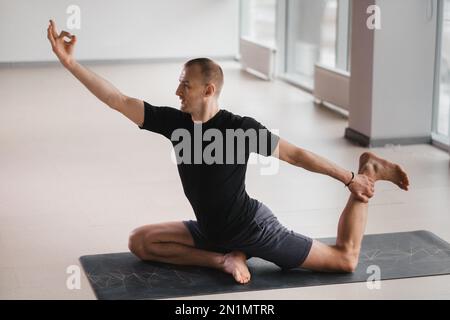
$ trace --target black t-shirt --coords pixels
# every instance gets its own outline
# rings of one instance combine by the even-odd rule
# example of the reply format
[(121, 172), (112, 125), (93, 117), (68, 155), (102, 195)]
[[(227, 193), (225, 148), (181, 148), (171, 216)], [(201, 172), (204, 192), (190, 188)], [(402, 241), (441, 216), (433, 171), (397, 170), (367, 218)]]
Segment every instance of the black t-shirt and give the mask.
[(157, 107), (144, 102), (145, 112), (144, 122), (141, 128), (160, 134), (171, 140), (176, 155), (178, 171), (180, 176), (184, 192), (192, 206), (200, 228), (211, 241), (223, 241), (242, 231), (254, 218), (257, 207), (258, 201), (249, 197), (245, 189), (245, 177), (248, 159), (251, 152), (255, 152), (265, 156), (270, 156), (277, 146), (279, 137), (273, 134), (256, 120), (250, 117), (242, 117), (222, 109), (206, 122), (199, 124), (192, 121), (191, 115), (171, 107)]

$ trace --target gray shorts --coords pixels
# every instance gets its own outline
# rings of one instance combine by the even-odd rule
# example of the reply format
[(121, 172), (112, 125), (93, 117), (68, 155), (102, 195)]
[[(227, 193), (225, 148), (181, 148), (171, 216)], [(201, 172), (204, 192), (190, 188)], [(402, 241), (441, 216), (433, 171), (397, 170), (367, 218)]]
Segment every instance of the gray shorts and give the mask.
[(204, 250), (224, 253), (234, 251), (242, 251), (249, 257), (258, 257), (274, 263), (283, 269), (290, 269), (300, 267), (307, 257), (310, 251), (313, 239), (289, 230), (282, 225), (267, 206), (260, 202), (253, 223), (244, 231), (223, 243), (214, 243), (208, 240), (204, 234), (200, 229), (196, 221), (191, 220), (183, 222), (191, 233), (196, 248)]

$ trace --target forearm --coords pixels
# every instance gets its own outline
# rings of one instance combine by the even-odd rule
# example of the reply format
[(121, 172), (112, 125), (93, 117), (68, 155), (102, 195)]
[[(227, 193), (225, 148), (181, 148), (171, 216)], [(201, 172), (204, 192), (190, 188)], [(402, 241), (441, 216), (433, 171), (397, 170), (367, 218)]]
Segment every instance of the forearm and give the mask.
[(112, 108), (117, 109), (123, 96), (119, 90), (109, 82), (74, 60), (73, 61), (64, 65), (84, 86), (99, 99), (106, 104)]
[(299, 148), (298, 147), (296, 154), (293, 164), (297, 166), (301, 167), (309, 171), (330, 176), (340, 181), (345, 184), (351, 180), (352, 176), (351, 171), (346, 170), (324, 158), (309, 151)]

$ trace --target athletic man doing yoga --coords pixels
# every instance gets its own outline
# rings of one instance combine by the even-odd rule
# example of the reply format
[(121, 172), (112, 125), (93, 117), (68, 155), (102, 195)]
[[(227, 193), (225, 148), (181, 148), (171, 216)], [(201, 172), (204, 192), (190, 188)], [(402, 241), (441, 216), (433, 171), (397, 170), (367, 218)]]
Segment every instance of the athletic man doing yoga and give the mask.
[[(375, 182), (381, 180), (390, 181), (406, 191), (409, 184), (406, 173), (399, 166), (367, 152), (359, 157), (359, 171), (355, 174), (313, 153), (298, 147), (273, 134), (253, 118), (240, 116), (219, 108), (218, 100), (223, 83), (223, 72), (219, 65), (207, 58), (193, 59), (184, 65), (176, 92), (181, 101), (181, 108), (159, 107), (125, 95), (108, 82), (78, 63), (72, 55), (77, 38), (64, 30), (58, 35), (55, 24), (51, 20), (47, 34), (53, 50), (63, 65), (68, 70), (99, 99), (113, 109), (123, 114), (141, 128), (161, 134), (171, 140), (175, 150), (179, 143), (189, 141), (189, 135), (203, 137), (200, 144), (194, 143), (177, 154), (177, 166), (185, 194), (192, 206), (197, 220), (162, 223), (142, 226), (131, 233), (129, 240), (129, 249), (140, 259), (176, 264), (211, 267), (231, 274), (238, 283), (248, 283), (251, 276), (246, 263), (247, 257), (256, 256), (272, 262), (284, 269), (299, 267), (317, 271), (332, 272), (353, 272), (357, 265), (368, 212), (368, 200), (373, 196)], [(291, 231), (282, 226), (267, 206), (257, 200), (250, 198), (245, 189), (245, 176), (248, 159), (251, 151), (266, 156), (273, 156), (291, 164), (316, 173), (325, 174), (344, 183), (351, 193), (339, 220), (336, 244), (328, 245)], [(230, 143), (239, 139), (239, 134), (244, 134), (245, 143), (234, 145)], [(248, 141), (250, 136), (256, 139), (253, 144)]]

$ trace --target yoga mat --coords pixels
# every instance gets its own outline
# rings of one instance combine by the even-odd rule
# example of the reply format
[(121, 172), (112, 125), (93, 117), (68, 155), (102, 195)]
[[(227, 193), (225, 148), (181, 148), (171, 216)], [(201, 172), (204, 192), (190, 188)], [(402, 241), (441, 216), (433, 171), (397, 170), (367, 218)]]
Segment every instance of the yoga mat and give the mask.
[[(143, 262), (130, 253), (117, 253), (81, 256), (80, 260), (92, 287), (98, 299), (154, 299), (260, 290), (337, 284), (359, 282), (366, 282), (371, 275), (378, 270), (382, 280), (450, 274), (450, 244), (428, 231), (407, 232), (364, 235), (358, 269), (352, 274), (324, 273), (308, 271), (299, 268), (287, 271), (283, 271), (273, 263), (257, 258), (252, 258), (247, 261), (252, 277), (250, 284), (240, 285), (235, 282), (232, 276), (213, 269), (199, 267), (181, 266), (152, 262)], [(317, 240), (330, 244), (335, 244), (335, 238), (326, 238)]]

